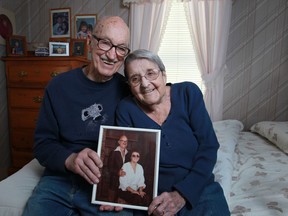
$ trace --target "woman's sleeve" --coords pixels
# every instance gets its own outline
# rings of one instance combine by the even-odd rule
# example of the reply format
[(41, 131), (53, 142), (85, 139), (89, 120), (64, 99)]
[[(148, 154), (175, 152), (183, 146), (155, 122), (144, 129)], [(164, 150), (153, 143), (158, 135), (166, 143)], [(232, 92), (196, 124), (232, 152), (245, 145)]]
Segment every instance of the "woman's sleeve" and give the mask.
[(145, 183), (144, 172), (143, 167), (139, 164), (138, 163), (139, 171), (139, 177), (138, 188), (142, 187), (145, 188), (146, 187)]
[(122, 167), (123, 171), (126, 172), (126, 175), (119, 177), (119, 187), (122, 191), (126, 191), (126, 190), (129, 185), (129, 177), (128, 179), (129, 175), (129, 170), (128, 172), (127, 167), (125, 163)]
[(174, 187), (188, 200), (191, 205), (196, 205), (200, 198), (202, 192), (205, 187), (210, 180), (211, 182), (212, 172), (216, 162), (217, 156), (217, 152), (219, 145), (216, 135), (214, 131), (213, 126), (208, 113), (205, 106), (202, 94), (199, 88), (192, 85), (187, 87), (186, 91), (186, 104), (190, 121), (190, 125), (199, 144), (199, 145), (196, 157), (194, 158), (193, 165), (189, 174), (181, 181), (177, 183)]

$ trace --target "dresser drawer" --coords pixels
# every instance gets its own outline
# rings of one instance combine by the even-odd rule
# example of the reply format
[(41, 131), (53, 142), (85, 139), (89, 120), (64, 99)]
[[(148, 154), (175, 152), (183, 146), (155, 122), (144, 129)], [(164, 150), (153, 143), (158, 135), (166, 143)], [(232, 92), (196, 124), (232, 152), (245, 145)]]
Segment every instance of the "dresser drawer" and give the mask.
[(10, 127), (15, 128), (26, 128), (33, 129), (34, 131), (37, 122), (38, 114), (39, 111), (38, 110), (34, 110), (16, 109), (11, 109), (10, 112)]
[(10, 65), (8, 68), (8, 85), (11, 86), (21, 86), (34, 87), (32, 86), (39, 87), (45, 87), (49, 81), (50, 80), (61, 73), (65, 72), (72, 69), (70, 65), (54, 65), (42, 64), (40, 65), (30, 64), (28, 65)]
[(9, 103), (11, 108), (40, 108), (43, 99), (44, 93), (44, 89), (27, 89), (21, 88), (23, 89), (17, 88), (10, 88), (8, 91)]
[(14, 150), (21, 151), (19, 150), (23, 151), (32, 152), (32, 150), (34, 143), (34, 130), (30, 129), (12, 129), (10, 132), (10, 142)]

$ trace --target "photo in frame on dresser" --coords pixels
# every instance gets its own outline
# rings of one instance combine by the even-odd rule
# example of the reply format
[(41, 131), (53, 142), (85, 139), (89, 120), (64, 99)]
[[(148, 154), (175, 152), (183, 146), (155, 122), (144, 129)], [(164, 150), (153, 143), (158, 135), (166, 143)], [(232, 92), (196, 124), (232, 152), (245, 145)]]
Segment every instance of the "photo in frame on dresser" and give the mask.
[(15, 35), (9, 36), (6, 42), (6, 48), (7, 56), (25, 56), (27, 55), (26, 38), (25, 36)]
[(69, 56), (69, 43), (59, 42), (49, 42), (49, 56)]
[(52, 38), (64, 37), (69, 38), (71, 37), (71, 9), (69, 8), (58, 8), (56, 9), (50, 9), (50, 34)]
[(93, 27), (95, 26), (97, 19), (97, 15), (95, 14), (76, 14), (75, 16), (75, 20), (74, 27), (75, 25), (74, 35), (76, 39), (86, 39), (87, 37), (87, 33), (89, 32), (93, 32)]
[(160, 146), (160, 140), (161, 130), (154, 129), (134, 128), (128, 127), (106, 126), (101, 125), (100, 128), (97, 151), (103, 163), (101, 180), (98, 184), (94, 184), (91, 203), (95, 204), (108, 205), (141, 210), (147, 210), (153, 198), (157, 196)]
[(71, 39), (70, 42), (70, 46), (69, 44), (70, 50), (70, 55), (73, 56), (83, 57), (87, 58), (88, 52), (87, 44), (87, 40), (85, 39)]

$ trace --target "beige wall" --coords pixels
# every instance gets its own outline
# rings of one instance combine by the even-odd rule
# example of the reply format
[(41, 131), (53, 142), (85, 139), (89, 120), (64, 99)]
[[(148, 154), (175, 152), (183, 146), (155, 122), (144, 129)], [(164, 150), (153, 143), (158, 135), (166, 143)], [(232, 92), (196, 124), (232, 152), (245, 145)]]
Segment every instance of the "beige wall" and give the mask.
[(268, 120), (288, 121), (288, 4), (287, 0), (235, 0), (233, 5), (232, 14), (232, 18), (228, 45), (227, 60), (229, 71), (225, 78), (224, 95), (224, 119), (235, 118), (242, 121), (245, 125), (247, 130), (253, 124), (259, 121)]

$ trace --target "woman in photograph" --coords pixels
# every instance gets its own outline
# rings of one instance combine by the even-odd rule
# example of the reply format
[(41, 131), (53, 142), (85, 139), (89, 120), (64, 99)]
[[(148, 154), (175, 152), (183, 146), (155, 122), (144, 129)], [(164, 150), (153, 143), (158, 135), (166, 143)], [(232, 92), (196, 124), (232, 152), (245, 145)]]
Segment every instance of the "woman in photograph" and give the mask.
[[(148, 203), (148, 198), (144, 190), (146, 188), (144, 175), (144, 171), (142, 165), (139, 164), (140, 155), (139, 151), (133, 150), (129, 162), (123, 164), (122, 169), (125, 173), (125, 175), (120, 177), (119, 180), (120, 185), (119, 186), (119, 198), (123, 200), (124, 200), (126, 204), (130, 204), (142, 206), (148, 206), (149, 202)], [(120, 201), (118, 200), (121, 204), (121, 200)]]

